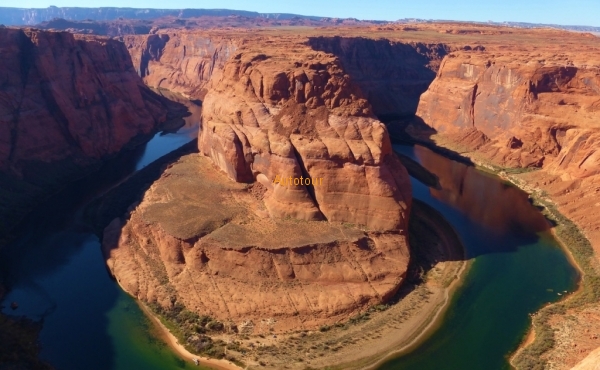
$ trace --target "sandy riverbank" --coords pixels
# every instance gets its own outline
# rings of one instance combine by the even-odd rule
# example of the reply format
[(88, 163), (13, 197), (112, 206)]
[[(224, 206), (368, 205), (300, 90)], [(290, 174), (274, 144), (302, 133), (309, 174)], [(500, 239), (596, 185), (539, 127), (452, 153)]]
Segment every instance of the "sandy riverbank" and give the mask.
[[(347, 322), (336, 325), (325, 331), (301, 332), (275, 338), (260, 339), (260, 344), (268, 349), (250, 354), (249, 359), (257, 355), (267, 367), (280, 368), (285, 364), (289, 368), (296, 369), (312, 368), (345, 369), (367, 369), (375, 366), (388, 358), (410, 350), (427, 338), (441, 323), (454, 291), (460, 284), (469, 264), (464, 261), (464, 249), (450, 225), (446, 223), (438, 212), (424, 204), (414, 204), (410, 229), (411, 251), (411, 259), (420, 263), (412, 266), (407, 275), (405, 282), (396, 296), (385, 310), (371, 309), (366, 318), (362, 319), (360, 315)], [(415, 278), (421, 268), (423, 272), (422, 280)], [(250, 338), (249, 343), (257, 338)]]
[(230, 361), (219, 359), (213, 359), (195, 355), (188, 351), (184, 346), (179, 343), (177, 339), (151, 310), (143, 303), (136, 300), (139, 306), (155, 326), (159, 334), (159, 337), (163, 340), (178, 354), (187, 361), (193, 364), (193, 359), (197, 358), (202, 366), (208, 367), (212, 369), (223, 370), (237, 370), (242, 369)]
[[(577, 269), (581, 276), (578, 288), (559, 301), (545, 306), (532, 315), (532, 325), (515, 352), (510, 355), (509, 363), (516, 368), (528, 368), (533, 362), (555, 370), (569, 370), (600, 345), (600, 306), (597, 302), (600, 295), (600, 264), (598, 254), (597, 219), (589, 217), (600, 203), (591, 202), (589, 207), (582, 207), (582, 199), (586, 199), (585, 189), (570, 190), (568, 181), (564, 184), (542, 170), (538, 171), (513, 171), (492, 165), (478, 153), (458, 146), (447, 138), (436, 136), (434, 141), (438, 146), (452, 150), (471, 160), (480, 168), (492, 173), (509, 182), (532, 196), (542, 207), (547, 216), (555, 221), (557, 225), (549, 231), (563, 250), (571, 264)], [(546, 347), (551, 341), (551, 347)]]
[(415, 349), (427, 339), (442, 324), (444, 316), (449, 306), (453, 294), (461, 284), (468, 269), (469, 261), (463, 261), (462, 266), (457, 274), (457, 278), (453, 281), (449, 287), (443, 289), (443, 301), (437, 310), (430, 312), (425, 312), (420, 316), (425, 316), (428, 314), (433, 314), (433, 318), (422, 320), (425, 326), (422, 330), (411, 333), (407, 332), (399, 338), (395, 337), (388, 339), (392, 342), (396, 340), (394, 347), (398, 348), (387, 354), (387, 356), (373, 364), (364, 368), (366, 370), (375, 369), (384, 362), (409, 352)]
[[(304, 369), (308, 367), (338, 369), (363, 369), (372, 368), (389, 357), (412, 349), (428, 337), (441, 323), (453, 293), (460, 284), (469, 264), (464, 259), (464, 250), (455, 233), (436, 211), (425, 205), (416, 205), (411, 234), (416, 250), (427, 251), (417, 259), (422, 263), (409, 271), (401, 288), (390, 304), (372, 308), (352, 318), (347, 322), (341, 322), (326, 329), (309, 331), (305, 330), (277, 336), (258, 335), (224, 334), (214, 337), (229, 342), (237, 342), (245, 353), (227, 351), (246, 364), (248, 369), (277, 368)], [(190, 362), (194, 357), (200, 358), (202, 365), (218, 369), (240, 369), (229, 361), (202, 358), (187, 351), (148, 308), (140, 304), (145, 313), (150, 317), (160, 331), (161, 338), (183, 358)], [(415, 270), (425, 271), (421, 282)]]
[[(465, 258), (465, 252), (450, 225), (440, 221), (441, 215), (431, 207), (416, 200), (415, 204), (420, 215), (420, 221), (426, 225), (414, 229), (412, 233), (427, 232), (424, 227), (432, 228), (435, 234), (439, 235), (440, 247), (444, 248), (444, 254), (459, 268), (452, 280), (442, 279), (440, 287), (439, 276), (437, 283), (434, 276), (429, 275), (427, 280), (429, 285), (438, 292), (438, 307), (420, 312), (416, 316), (422, 323), (421, 327), (411, 331), (406, 331), (399, 336), (387, 338), (394, 349), (386, 354), (383, 358), (364, 369), (374, 369), (383, 362), (413, 350), (431, 335), (441, 325), (453, 295), (462, 283), (470, 264)], [(461, 250), (452, 247), (457, 245)], [(414, 239), (417, 235), (411, 235)]]

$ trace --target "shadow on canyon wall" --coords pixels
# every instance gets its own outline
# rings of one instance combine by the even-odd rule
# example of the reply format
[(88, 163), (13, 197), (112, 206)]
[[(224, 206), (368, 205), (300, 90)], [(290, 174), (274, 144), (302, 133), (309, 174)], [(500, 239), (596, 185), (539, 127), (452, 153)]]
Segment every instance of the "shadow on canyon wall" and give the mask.
[(468, 258), (483, 254), (514, 250), (518, 246), (537, 241), (539, 233), (549, 230), (553, 225), (532, 205), (532, 201), (525, 192), (499, 179), (476, 170), (473, 162), (459, 153), (439, 146), (430, 138), (438, 132), (416, 115), (421, 94), (425, 92), (436, 76), (441, 60), (452, 50), (445, 44), (402, 43), (384, 39), (374, 40), (357, 37), (311, 37), (308, 43), (313, 49), (333, 54), (339, 58), (347, 72), (362, 91), (372, 106), (374, 113), (386, 124), (392, 143), (409, 145), (420, 144), (414, 147), (414, 158), (399, 153), (399, 157), (410, 174), (428, 187), (429, 196), (457, 210), (473, 222), (473, 227), (482, 227), (482, 235), (488, 231), (497, 239), (487, 241), (483, 239), (477, 242), (485, 246), (469, 251)]
[[(80, 352), (75, 349), (61, 349), (65, 342), (80, 343), (96, 350), (91, 353), (84, 351), (72, 356), (61, 356), (61, 360), (93, 363), (96, 369), (112, 369), (115, 356), (112, 340), (106, 332), (108, 324), (107, 314), (116, 306), (119, 291), (106, 284), (106, 268), (102, 259), (98, 239), (82, 215), (84, 207), (100, 195), (109, 192), (116, 184), (125, 183), (147, 158), (148, 145), (156, 132), (135, 138), (117, 154), (107, 159), (91, 161), (84, 166), (79, 163), (65, 164), (72, 169), (71, 176), (61, 177), (54, 174), (45, 188), (39, 182), (30, 194), (21, 189), (20, 195), (32, 195), (24, 203), (2, 203), (0, 218), (12, 218), (10, 232), (1, 235), (5, 242), (0, 244), (0, 289), (7, 289), (5, 299), (19, 301), (19, 309), (12, 311), (2, 310), (10, 315), (26, 315), (21, 319), (13, 319), (0, 312), (0, 331), (11, 333), (16, 321), (39, 332), (41, 327), (50, 327), (42, 332), (42, 351), (53, 353), (68, 351)], [(185, 104), (181, 97), (151, 93), (169, 107), (168, 121), (160, 125), (161, 135), (189, 125), (201, 108), (198, 104)], [(27, 363), (27, 368), (47, 368), (36, 357), (40, 348), (17, 347), (16, 338), (0, 334), (0, 362), (9, 366)], [(140, 191), (160, 176), (163, 166), (177, 159), (178, 153), (196, 150), (196, 140), (160, 159), (159, 164), (146, 166)], [(71, 330), (62, 331), (60, 325), (86, 327), (84, 338), (73, 337), (81, 335)], [(0, 179), (14, 183), (23, 182), (28, 179), (15, 179), (5, 172)], [(51, 162), (36, 175), (42, 176), (46, 173), (52, 174)], [(11, 188), (2, 188), (3, 195), (10, 194)], [(126, 199), (128, 206), (136, 200), (131, 196)], [(83, 278), (74, 280), (67, 277), (74, 274)], [(59, 163), (58, 173), (64, 175), (61, 166), (65, 163)], [(74, 290), (81, 294), (62, 294)], [(51, 313), (53, 320), (45, 320)], [(88, 322), (89, 317), (94, 317), (93, 323)], [(85, 294), (90, 288), (94, 293)], [(56, 286), (58, 282), (67, 286)], [(56, 366), (70, 366), (64, 363)]]
[[(23, 314), (23, 310), (34, 306), (36, 312), (29, 312), (27, 317), (42, 326), (46, 316), (53, 313), (57, 307), (56, 296), (38, 283), (68, 265), (73, 257), (84, 249), (89, 241), (87, 228), (83, 225), (74, 223), (78, 209), (96, 194), (104, 191), (130, 174), (144, 151), (143, 145), (119, 155), (106, 163), (96, 172), (67, 186), (61, 191), (35, 207), (35, 211), (29, 213), (13, 231), (13, 241), (0, 249), (0, 280), (11, 290), (20, 290), (28, 293), (19, 297), (20, 308), (14, 314)], [(93, 325), (86, 325), (88, 335), (92, 336), (98, 341), (94, 345), (100, 356), (93, 355), (90, 359), (101, 368), (111, 368), (114, 355), (110, 338), (100, 329), (109, 325), (105, 315), (116, 303), (116, 291), (104, 294), (100, 304), (94, 305), (97, 319)], [(24, 362), (36, 362), (37, 360), (25, 358), (36, 354), (20, 353), (16, 359), (9, 360), (8, 365)], [(12, 347), (1, 345), (0, 350)], [(65, 285), (65, 291), (73, 288)]]
[[(141, 156), (144, 150), (144, 145), (159, 131), (172, 132), (185, 124), (184, 119), (192, 114), (186, 105), (165, 96), (148, 91), (144, 93), (161, 102), (167, 109), (166, 121), (162, 123), (153, 131), (147, 134), (139, 134), (131, 139), (117, 154), (107, 155), (101, 158), (91, 158), (78, 151), (77, 147), (72, 148), (75, 154), (64, 159), (51, 161), (33, 160), (23, 164), (16, 175), (10, 168), (5, 171), (0, 170), (0, 249), (18, 236), (23, 234), (18, 230), (20, 225), (30, 223), (27, 218), (30, 213), (35, 212), (36, 207), (46, 201), (50, 201), (65, 188), (72, 188), (68, 184), (81, 180), (85, 182), (87, 177), (96, 178), (100, 184), (108, 185), (121, 174), (131, 170), (127, 167), (136, 155)], [(114, 167), (115, 171), (104, 172), (106, 167)], [(73, 197), (65, 201), (70, 202), (77, 199), (76, 192)], [(103, 173), (105, 177), (98, 176)]]
[(375, 40), (359, 37), (311, 37), (308, 42), (309, 46), (316, 50), (333, 54), (339, 58), (345, 70), (360, 88), (373, 107), (374, 113), (384, 122), (397, 118), (414, 116), (419, 102), (420, 95), (425, 92), (436, 76), (440, 61), (450, 50), (448, 46), (444, 44), (405, 43), (395, 42), (385, 39)]

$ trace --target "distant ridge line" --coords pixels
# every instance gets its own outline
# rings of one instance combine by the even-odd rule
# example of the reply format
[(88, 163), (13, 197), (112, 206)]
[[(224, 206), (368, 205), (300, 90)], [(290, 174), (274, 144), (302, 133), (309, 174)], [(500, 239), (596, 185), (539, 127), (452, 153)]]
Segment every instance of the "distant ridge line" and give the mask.
[(154, 19), (167, 16), (174, 16), (180, 18), (187, 18), (205, 16), (242, 16), (250, 18), (262, 18), (279, 19), (283, 20), (295, 18), (314, 20), (331, 19), (328, 17), (308, 16), (285, 13), (261, 13), (249, 11), (224, 9), (162, 9), (140, 8), (104, 7), (94, 8), (72, 7), (51, 7), (45, 8), (26, 8), (0, 7), (0, 24), (12, 26), (34, 25), (57, 18), (61, 18), (73, 21), (81, 21), (89, 19), (97, 21), (108, 21), (115, 20), (121, 17), (129, 19)]
[[(250, 11), (227, 9), (204, 9), (198, 8), (166, 9), (118, 7), (98, 7), (94, 8), (76, 7), (61, 7), (51, 6), (47, 8), (30, 8), (0, 7), (0, 24), (11, 26), (32, 26), (58, 18), (74, 21), (92, 20), (97, 21), (111, 21), (121, 18), (150, 20), (167, 16), (172, 16), (180, 18), (189, 18), (205, 16), (223, 17), (228, 16), (239, 16), (253, 18), (288, 20), (296, 18), (317, 21), (336, 19), (359, 20), (352, 18), (346, 18), (313, 16), (288, 13), (262, 13)], [(521, 22), (496, 22), (490, 21), (486, 22), (424, 19), (414, 18), (404, 18), (396, 21), (362, 20), (366, 22), (377, 23), (423, 23), (452, 22), (523, 28), (552, 28), (572, 31), (600, 33), (600, 27), (581, 25), (564, 25)]]

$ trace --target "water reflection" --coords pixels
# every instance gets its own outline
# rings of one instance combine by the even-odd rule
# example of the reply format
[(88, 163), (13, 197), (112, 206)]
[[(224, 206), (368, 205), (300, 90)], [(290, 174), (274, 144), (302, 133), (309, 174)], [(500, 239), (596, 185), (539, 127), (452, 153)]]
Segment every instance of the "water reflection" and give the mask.
[(431, 196), (460, 210), (466, 215), (497, 234), (502, 234), (510, 231), (525, 234), (534, 234), (548, 230), (550, 225), (542, 214), (532, 206), (526, 193), (515, 187), (494, 177), (477, 170), (473, 167), (446, 158), (425, 147), (417, 145), (414, 148), (414, 155), (423, 166), (439, 178), (440, 189), (431, 188)]
[(560, 297), (557, 292), (573, 291), (579, 276), (560, 248), (547, 232), (548, 226), (545, 219), (529, 202), (525, 193), (491, 176), (433, 153), (426, 148), (395, 145), (394, 150), (420, 163), (439, 178), (439, 189), (430, 188), (415, 179), (411, 179), (414, 197), (433, 207), (442, 214), (457, 232), (465, 248), (470, 267), (460, 287), (454, 296), (439, 329), (415, 350), (400, 357), (392, 359), (381, 365), (379, 370), (476, 369), (509, 369), (508, 356), (519, 344), (530, 322), (530, 315), (547, 303), (557, 301)]

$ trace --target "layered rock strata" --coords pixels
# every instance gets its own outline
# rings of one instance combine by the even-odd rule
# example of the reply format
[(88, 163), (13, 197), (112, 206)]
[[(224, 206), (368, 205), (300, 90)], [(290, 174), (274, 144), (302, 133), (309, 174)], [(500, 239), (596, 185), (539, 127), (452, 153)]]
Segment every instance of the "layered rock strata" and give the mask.
[[(479, 151), (487, 153), (491, 159), (508, 167), (533, 167), (552, 166), (556, 170), (566, 171), (574, 177), (585, 177), (596, 173), (598, 162), (589, 150), (590, 144), (597, 142), (598, 119), (600, 115), (600, 66), (575, 66), (558, 61), (528, 60), (527, 55), (492, 56), (487, 53), (458, 52), (445, 59), (436, 79), (421, 99), (417, 113), (427, 124), (441, 132), (461, 131), (469, 134)], [(582, 157), (578, 160), (572, 156), (576, 150)]]
[(206, 86), (214, 73), (221, 74), (225, 64), (233, 54), (243, 39), (240, 35), (235, 38), (198, 32), (184, 32), (173, 30), (147, 35), (129, 35), (122, 38), (129, 52), (135, 68), (146, 84), (154, 88), (160, 88), (179, 93), (194, 99), (203, 99), (206, 92)]
[(115, 154), (136, 137), (149, 133), (168, 117), (164, 101), (145, 86), (135, 72), (124, 44), (109, 39), (86, 37), (63, 33), (2, 28), (0, 32), (0, 46), (2, 53), (0, 64), (0, 182), (2, 189), (0, 193), (0, 232), (8, 230), (37, 199), (65, 181), (82, 175), (85, 168), (99, 162), (102, 158)]
[[(314, 51), (307, 47), (292, 52), (283, 44), (268, 55), (249, 49), (242, 50), (227, 63), (221, 76), (211, 81), (211, 88), (205, 98), (203, 110), (203, 125), (199, 143), (201, 153), (208, 156), (234, 180), (245, 182), (259, 181), (266, 189), (265, 204), (272, 218), (292, 217), (307, 220), (326, 220), (364, 225), (377, 230), (405, 230), (407, 210), (411, 196), (407, 173), (393, 153), (385, 126), (373, 117), (371, 107), (343, 69), (337, 57)], [(322, 185), (314, 185), (290, 187), (272, 183), (276, 176), (298, 178), (323, 178)]]
[(592, 51), (577, 57), (570, 55), (542, 58), (529, 52), (496, 53), (462, 51), (453, 53), (444, 59), (437, 77), (428, 90), (422, 95), (417, 114), (426, 124), (435, 129), (442, 145), (449, 139), (452, 146), (460, 151), (474, 153), (480, 160), (489, 161), (502, 167), (542, 169), (520, 176), (533, 187), (546, 191), (559, 206), (561, 211), (580, 225), (590, 238), (596, 250), (600, 252), (600, 223), (590, 215), (600, 212), (600, 205), (586, 200), (586, 196), (600, 194), (600, 62), (600, 51)]
[(443, 57), (455, 47), (440, 43), (404, 42), (386, 39), (373, 39), (365, 37), (338, 37), (310, 37), (308, 43), (312, 48), (336, 55), (343, 64), (344, 69), (361, 89), (372, 106), (374, 112), (378, 117), (387, 118), (394, 118), (415, 115), (421, 94), (425, 92), (435, 77)]
[[(202, 100), (202, 126), (198, 144), (203, 158), (188, 159), (170, 169), (146, 194), (127, 221), (116, 220), (106, 229), (103, 247), (110, 269), (126, 290), (145, 301), (156, 302), (167, 308), (178, 302), (199, 313), (239, 325), (249, 321), (273, 323), (256, 328), (257, 333), (269, 329), (284, 331), (298, 327), (311, 328), (340, 321), (372, 304), (384, 302), (396, 292), (406, 272), (409, 257), (406, 234), (411, 195), (407, 172), (393, 153), (386, 127), (374, 117), (371, 107), (336, 56), (311, 49), (305, 41), (296, 38), (260, 39), (199, 38), (203, 33), (178, 34), (160, 32), (138, 44), (140, 36), (131, 38), (130, 50), (142, 50), (138, 59), (146, 83), (164, 85)], [(296, 185), (274, 182), (276, 178), (299, 179)], [(144, 52), (155, 51), (144, 70)], [(320, 179), (319, 184), (306, 184), (305, 178)], [(151, 39), (162, 46), (153, 49)]]
[(363, 230), (346, 224), (268, 218), (263, 200), (264, 190), (259, 183), (250, 186), (232, 181), (223, 172), (216, 170), (210, 158), (189, 154), (166, 170), (162, 177), (145, 193), (143, 201), (132, 211), (127, 220), (116, 219), (104, 230), (103, 249), (109, 269), (126, 291), (145, 302), (155, 302), (168, 309), (175, 303), (184, 304), (186, 308), (203, 315), (208, 315), (246, 333), (265, 333), (314, 328), (345, 320), (365, 307), (386, 300), (396, 292), (404, 276), (409, 257), (404, 236), (396, 233)]

